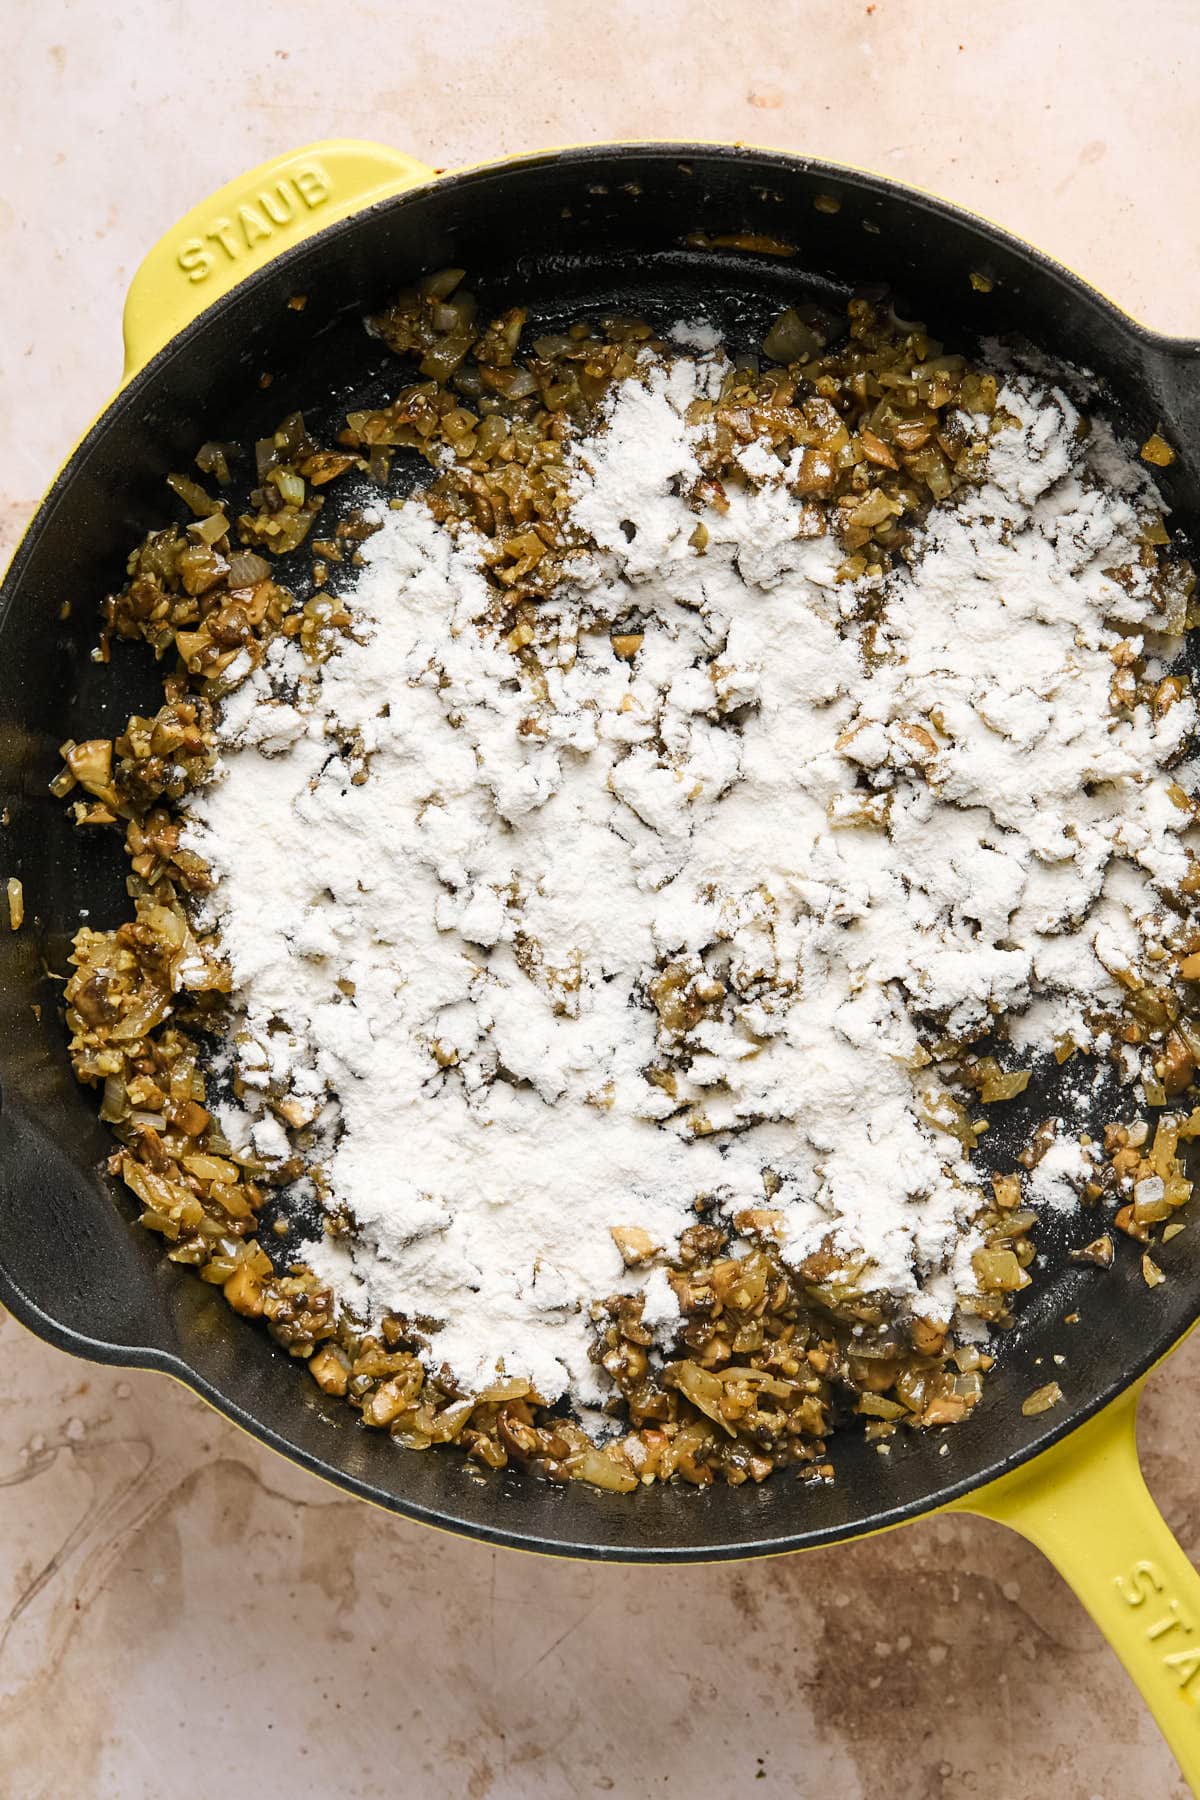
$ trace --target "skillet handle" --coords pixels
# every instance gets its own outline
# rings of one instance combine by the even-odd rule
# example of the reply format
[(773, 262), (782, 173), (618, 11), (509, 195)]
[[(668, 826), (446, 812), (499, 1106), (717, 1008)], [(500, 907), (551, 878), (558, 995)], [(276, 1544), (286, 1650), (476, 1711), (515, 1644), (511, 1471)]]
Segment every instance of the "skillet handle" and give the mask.
[(124, 308), (125, 382), (129, 381), (165, 344), (210, 305), (271, 259), (336, 221), (406, 189), (434, 179), (434, 171), (412, 156), (364, 140), (325, 140), (271, 160), (237, 178), (191, 209), (149, 252), (134, 275)]
[(1200, 1797), (1200, 1577), (1159, 1513), (1142, 1477), (1136, 1446), (1136, 1411), (1141, 1384), (1023, 1468), (954, 1504), (953, 1510), (973, 1513), (1007, 1525), (1041, 1550), (1073, 1589), (1126, 1668), (1165, 1736), (1193, 1793)]

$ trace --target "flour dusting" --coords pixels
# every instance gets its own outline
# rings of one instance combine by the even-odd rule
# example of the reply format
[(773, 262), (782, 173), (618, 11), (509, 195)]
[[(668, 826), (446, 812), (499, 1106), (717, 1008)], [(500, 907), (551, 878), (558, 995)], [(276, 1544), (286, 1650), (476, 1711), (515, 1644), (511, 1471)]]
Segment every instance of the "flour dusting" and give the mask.
[[(1095, 1026), (1162, 928), (1161, 896), (1187, 873), (1191, 818), (1169, 791), (1196, 712), (1191, 698), (1118, 709), (1110, 697), (1125, 645), (1170, 669), (1183, 620), (1159, 614), (1140, 549), (1157, 497), (1101, 422), (1085, 436), (1069, 396), (1040, 378), (1009, 376), (983, 482), (931, 512), (904, 567), (876, 579), (838, 580), (842, 552), (798, 492), (800, 460), (751, 442), (719, 503), (704, 486), (697, 401), (715, 392), (728, 366), (712, 328), (691, 320), (608, 397), (600, 426), (569, 453), (575, 553), (552, 594), (515, 628), (501, 614), (472, 528), (449, 534), (419, 497), (381, 514), (347, 601), (353, 634), (316, 670), (282, 637), (224, 705), (218, 777), (191, 803), (187, 838), (218, 876), (206, 923), (219, 927), (236, 986), (228, 1062), (240, 1095), (218, 1113), (228, 1143), (278, 1167), (300, 1129), (316, 1134), (324, 1203), (340, 1228), (309, 1246), (307, 1260), (357, 1318), (400, 1312), (424, 1334), (426, 1362), (476, 1392), (500, 1369), (587, 1410), (611, 1398), (609, 1378), (590, 1358), (593, 1302), (644, 1291), (643, 1322), (666, 1344), (680, 1311), (664, 1269), (701, 1204), (730, 1226), (765, 1211), (789, 1265), (832, 1249), (851, 1288), (889, 1295), (906, 1314), (948, 1322), (972, 1292), (984, 1184), (954, 1131), (959, 1109), (928, 1046), (1007, 1020), (1014, 1064), (1063, 1047), (1099, 1052)], [(1029, 1183), (1033, 1205), (1072, 1207), (1090, 1165), (1069, 1136), (1051, 1146)]]

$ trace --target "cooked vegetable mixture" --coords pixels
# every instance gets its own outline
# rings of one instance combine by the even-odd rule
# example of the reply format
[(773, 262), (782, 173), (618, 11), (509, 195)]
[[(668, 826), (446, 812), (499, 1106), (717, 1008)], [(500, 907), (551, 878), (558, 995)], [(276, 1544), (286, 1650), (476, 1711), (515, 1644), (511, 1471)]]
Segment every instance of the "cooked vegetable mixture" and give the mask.
[[(125, 832), (131, 916), (113, 930), (79, 930), (66, 997), (73, 1065), (120, 1143), (110, 1160), (166, 1249), (272, 1334), (321, 1386), (408, 1449), (451, 1443), (477, 1462), (628, 1492), (657, 1481), (757, 1483), (779, 1468), (828, 1479), (830, 1434), (856, 1418), (871, 1440), (960, 1422), (977, 1404), (1016, 1296), (1034, 1280), (1039, 1209), (1091, 1207), (1097, 1230), (1077, 1262), (1110, 1266), (1116, 1232), (1134, 1240), (1148, 1286), (1164, 1279), (1146, 1247), (1174, 1232), (1192, 1190), (1182, 1159), (1200, 1124), (1189, 1098), (1200, 1057), (1200, 842), (1188, 766), (1195, 711), (1182, 638), (1199, 620), (1193, 575), (1107, 425), (1002, 359), (977, 368), (880, 303), (852, 300), (843, 319), (799, 304), (773, 320), (756, 355), (731, 357), (704, 321), (661, 332), (636, 318), (589, 319), (538, 337), (520, 308), (487, 318), (453, 269), (430, 275), (369, 324), (396, 356), (395, 397), (319, 444), (297, 413), (252, 448), (209, 442), (168, 484), (191, 517), (153, 533), (130, 554), (127, 585), (105, 601), (101, 653), (144, 639), (165, 666), (163, 705), (115, 738), (66, 743), (55, 788), (81, 825)], [(611, 854), (650, 857), (672, 841), (671, 783), (688, 782), (688, 806), (717, 805), (744, 769), (763, 658), (736, 658), (734, 633), (691, 641), (649, 603), (612, 608), (607, 595), (677, 566), (674, 608), (719, 560), (768, 597), (816, 545), (832, 657), (853, 654), (858, 676), (810, 699), (837, 721), (820, 777), (795, 769), (856, 879), (806, 867), (791, 917), (751, 867), (740, 896), (697, 887), (693, 907), (726, 906), (708, 934), (661, 944), (628, 993), (651, 1048), (638, 1063), (639, 1121), (707, 1176), (683, 1200), (694, 1221), (672, 1235), (618, 1191), (605, 1230), (611, 1285), (557, 1305), (586, 1335), (586, 1376), (563, 1351), (561, 1381), (500, 1356), (469, 1370), (439, 1315), (380, 1278), (422, 1235), (413, 1225), (400, 1251), (339, 1183), (337, 1093), (273, 1073), (225, 935), (214, 806), (222, 759), (246, 753), (247, 695), (305, 722), (327, 672), (361, 639), (354, 587), (374, 551), (413, 526), (417, 508), (467, 557), (482, 600), (467, 625), (508, 661), (520, 732), (536, 749), (566, 716), (562, 684), (600, 655), (595, 718), (636, 713), (664, 631), (702, 674), (713, 747), (735, 745), (736, 772), (644, 732), (606, 782), (636, 820)], [(950, 611), (1025, 531), (1026, 576), (1057, 555), (1059, 596), (1076, 580), (1094, 602), (1095, 756), (1041, 814), (1039, 921), (1018, 932), (1019, 893), (994, 920), (985, 908), (1021, 874), (1005, 856), (1029, 793), (1015, 750), (1064, 734), (1059, 672), (1038, 667), (1041, 619), (1030, 617), (1028, 690), (961, 688), (970, 620), (935, 642), (940, 569)], [(512, 941), (511, 979), (537, 985), (557, 1018), (578, 1019), (590, 978), (582, 964), (551, 966), (537, 937), (489, 921), (527, 904), (514, 883), (439, 918), (486, 968), (494, 944)], [(818, 967), (874, 1001), (855, 1027), (882, 1071), (868, 1096), (841, 1096), (813, 1038), (791, 1064), (806, 979)], [(477, 1106), (501, 1082), (546, 1097), (538, 1082), (449, 1028), (426, 1044), (429, 1089)], [(625, 430), (648, 395), (687, 456), (613, 513)], [(956, 893), (935, 891), (916, 828), (979, 816), (985, 778), (992, 812)], [(1029, 1119), (1020, 1153), (990, 1164), (984, 1135), (1045, 1067), (1063, 1072), (1061, 1111)], [(913, 864), (900, 880), (913, 929), (893, 955), (870, 871), (882, 843)], [(356, 727), (330, 749), (345, 792), (372, 782), (372, 743)], [(887, 1235), (872, 1210), (871, 1182), (898, 1159), (906, 1172)], [(824, 1134), (787, 1092), (828, 1078)], [(643, 417), (624, 468), (641, 480), (659, 443)], [(778, 544), (762, 542), (762, 495), (786, 502)], [(969, 746), (983, 716), (1000, 760), (981, 772)], [(616, 1117), (622, 1104), (616, 1068), (586, 1104)], [(312, 567), (284, 585), (273, 560), (304, 548)], [(1127, 796), (1118, 823), (1093, 795), (1106, 786)], [(1063, 1397), (1054, 1381), (1024, 1402), (1034, 1415)], [(662, 889), (683, 867), (679, 850), (652, 879)], [(876, 1163), (846, 1157), (876, 1131)], [(452, 727), (466, 717), (443, 670)], [(846, 1011), (822, 1030), (854, 1040)], [(1087, 979), (1068, 952), (1086, 934)], [(336, 979), (348, 1014), (356, 979)]]

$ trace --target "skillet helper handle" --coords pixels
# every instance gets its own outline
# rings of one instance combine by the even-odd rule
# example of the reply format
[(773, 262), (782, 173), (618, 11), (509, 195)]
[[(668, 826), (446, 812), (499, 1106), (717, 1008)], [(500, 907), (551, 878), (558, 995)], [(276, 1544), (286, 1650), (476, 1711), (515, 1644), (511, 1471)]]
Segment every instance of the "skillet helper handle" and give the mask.
[(1025, 1467), (966, 1498), (955, 1507), (1008, 1525), (1042, 1551), (1070, 1585), (1121, 1660), (1163, 1732), (1193, 1793), (1200, 1797), (1200, 1577), (1165, 1523), (1143, 1480), (1136, 1448), (1136, 1414), (1139, 1386)]
[(370, 142), (348, 139), (322, 141), (273, 159), (239, 177), (190, 210), (147, 254), (134, 276), (123, 311), (126, 383), (168, 342), (206, 308), (276, 256), (338, 220), (393, 195), (433, 179), (435, 171), (412, 156)]

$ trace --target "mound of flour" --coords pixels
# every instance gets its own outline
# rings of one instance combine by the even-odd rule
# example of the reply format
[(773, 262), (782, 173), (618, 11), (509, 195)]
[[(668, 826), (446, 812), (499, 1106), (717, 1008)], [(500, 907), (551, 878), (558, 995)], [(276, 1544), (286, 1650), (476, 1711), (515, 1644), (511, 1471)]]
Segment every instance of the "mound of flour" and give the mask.
[[(354, 1234), (313, 1244), (309, 1261), (359, 1317), (396, 1309), (428, 1330), (428, 1360), (478, 1388), (500, 1367), (587, 1408), (606, 1398), (605, 1376), (588, 1361), (590, 1301), (645, 1288), (648, 1318), (668, 1332), (678, 1311), (661, 1267), (704, 1196), (725, 1216), (770, 1205), (793, 1262), (830, 1242), (914, 1313), (947, 1319), (970, 1287), (980, 1182), (945, 1121), (945, 1096), (919, 1044), (1007, 1013), (1024, 1060), (1068, 1036), (1088, 1048), (1088, 1010), (1119, 998), (1113, 973), (1138, 960), (1162, 913), (1155, 889), (1184, 875), (1188, 819), (1166, 792), (1196, 709), (1186, 697), (1160, 716), (1112, 710), (1113, 647), (1128, 637), (1166, 664), (1173, 652), (1138, 565), (1140, 532), (1156, 498), (1101, 424), (1087, 437), (1063, 392), (1013, 376), (984, 484), (930, 517), (913, 564), (874, 589), (834, 580), (840, 553), (789, 489), (794, 470), (762, 446), (749, 447), (727, 511), (697, 511), (701, 430), (684, 417), (726, 368), (719, 349), (698, 345), (617, 388), (599, 431), (572, 451), (577, 558), (532, 625), (504, 636), (475, 539), (449, 537), (418, 499), (384, 514), (348, 601), (355, 634), (314, 674), (285, 639), (225, 703), (219, 776), (193, 803), (188, 836), (220, 878), (210, 904), (235, 976), (236, 1030), (229, 1047), (244, 1097), (220, 1116), (232, 1145), (276, 1163), (290, 1155), (289, 1129), (310, 1121), (322, 1145), (328, 1204), (354, 1218)], [(661, 1256), (627, 1269), (611, 1228), (640, 1227)], [(1042, 1183), (1047, 1204), (1071, 1204), (1070, 1179)]]

